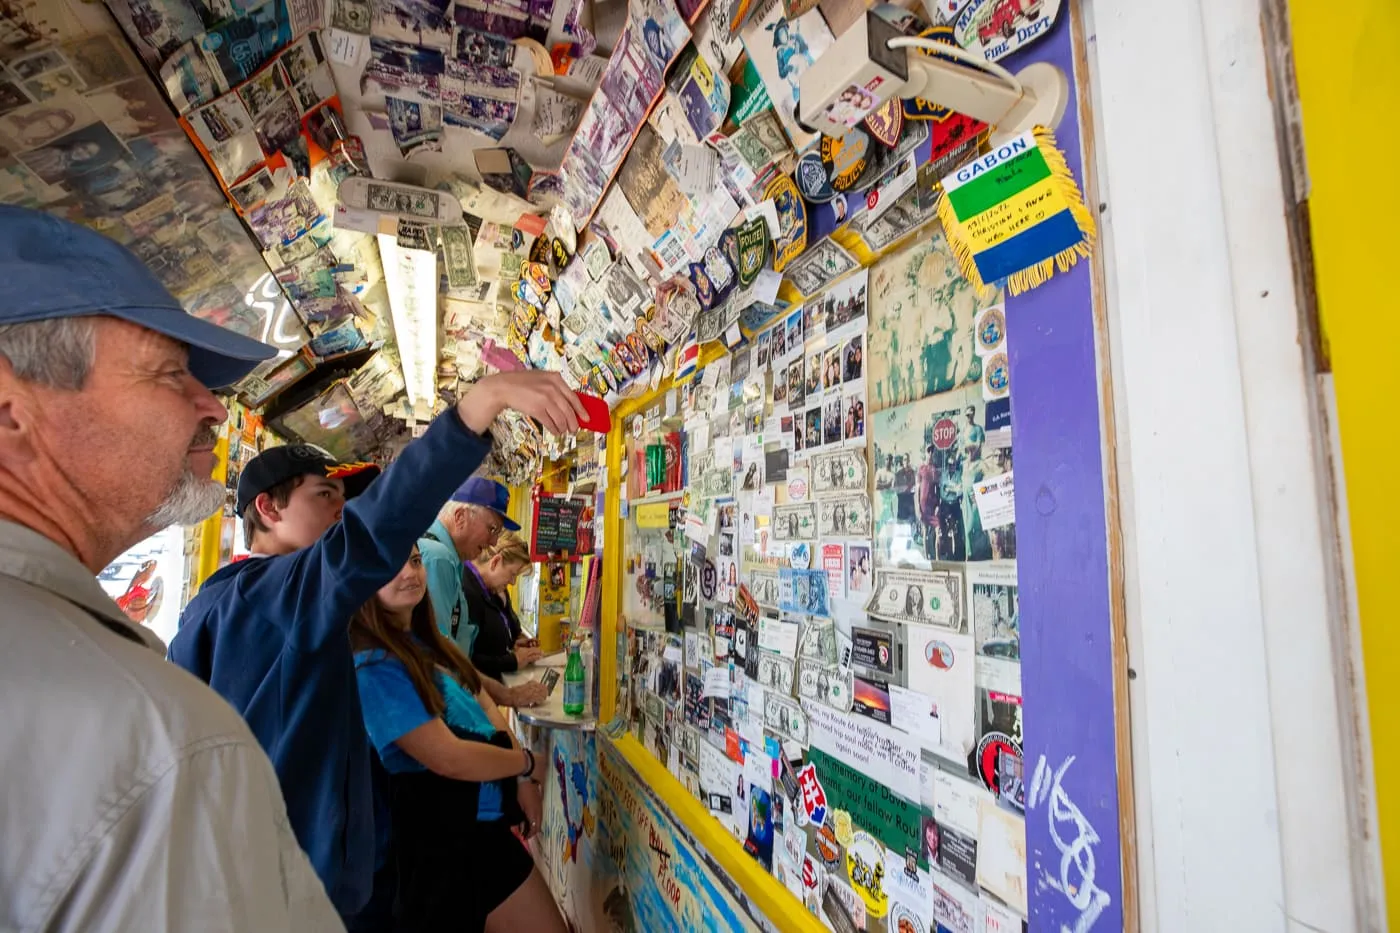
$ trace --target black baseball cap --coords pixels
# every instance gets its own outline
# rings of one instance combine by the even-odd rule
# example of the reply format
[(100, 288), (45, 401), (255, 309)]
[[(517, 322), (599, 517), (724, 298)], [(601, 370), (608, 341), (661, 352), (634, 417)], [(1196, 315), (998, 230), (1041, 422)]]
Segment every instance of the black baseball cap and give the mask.
[(381, 471), (380, 466), (367, 462), (340, 462), (322, 448), (309, 444), (294, 444), (268, 449), (248, 463), (239, 478), (235, 509), (237, 515), (241, 517), (256, 497), (276, 485), (298, 476), (309, 475), (340, 479), (344, 482), (346, 500), (360, 494)]
[(87, 315), (102, 315), (123, 319), (181, 342), (188, 347), (190, 372), (207, 387), (215, 388), (235, 383), (276, 352), (275, 348), (190, 314), (136, 255), (102, 234), (53, 215), (9, 205), (0, 205), (0, 279), (5, 285), (4, 301), (0, 301), (0, 323), (5, 325)]

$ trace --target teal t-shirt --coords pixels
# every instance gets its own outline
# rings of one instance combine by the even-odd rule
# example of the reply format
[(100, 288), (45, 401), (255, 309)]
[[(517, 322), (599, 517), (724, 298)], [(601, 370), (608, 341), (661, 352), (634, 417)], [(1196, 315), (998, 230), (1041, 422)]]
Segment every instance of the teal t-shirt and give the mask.
[[(402, 662), (379, 649), (356, 652), (355, 659), (358, 684), (366, 730), (386, 770), (391, 773), (422, 771), (427, 769), (397, 746), (398, 739), (434, 718), (423, 704)], [(478, 701), (451, 677), (438, 670), (434, 678), (446, 704), (442, 718), (451, 726), (488, 739), (497, 731)], [(501, 789), (496, 783), (482, 783), (478, 805), (478, 819), (484, 822), (504, 817)]]
[[(454, 641), (467, 657), (471, 657), (477, 628), (469, 617), (462, 585), (463, 564), (445, 526), (438, 519), (428, 530), (428, 536), (421, 537), (418, 544), (426, 574), (427, 584), (438, 628), (446, 636)], [(451, 627), (454, 609), (459, 617), (458, 630), (454, 638)]]

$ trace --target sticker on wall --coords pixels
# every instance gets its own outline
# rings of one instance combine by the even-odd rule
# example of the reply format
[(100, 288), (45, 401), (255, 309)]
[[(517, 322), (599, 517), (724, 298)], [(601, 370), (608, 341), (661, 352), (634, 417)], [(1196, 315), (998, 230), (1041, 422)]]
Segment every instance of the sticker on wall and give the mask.
[[(1021, 745), (1009, 735), (1002, 732), (987, 732), (978, 743), (975, 762), (978, 776), (985, 787), (995, 793), (1000, 794), (1003, 771), (1001, 759), (1005, 756), (1012, 756), (1018, 763), (1022, 758)], [(1020, 773), (1020, 768), (1013, 764), (1008, 769), (1007, 773), (1016, 774)]]
[(829, 824), (821, 827), (814, 837), (814, 843), (818, 854), (825, 864), (830, 867), (838, 865), (841, 857), (841, 850), (833, 827)]
[(831, 201), (837, 195), (831, 185), (827, 170), (820, 152), (814, 149), (806, 152), (800, 157), (794, 170), (795, 182), (803, 198), (810, 203), (819, 204)]
[(788, 263), (794, 260), (805, 250), (807, 243), (807, 221), (805, 205), (791, 176), (780, 173), (768, 183), (763, 192), (763, 200), (772, 201), (778, 214), (779, 235), (774, 239), (772, 269), (781, 273)]
[(825, 824), (827, 813), (827, 798), (823, 787), (818, 777), (816, 769), (812, 764), (807, 764), (797, 772), (797, 780), (800, 793), (800, 809), (810, 823), (820, 828)]
[(885, 889), (885, 878), (886, 870), (884, 848), (871, 834), (858, 830), (847, 850), (845, 862), (847, 875), (852, 886), (865, 904), (869, 914), (877, 918), (885, 916), (889, 909), (889, 899)]
[(1010, 392), (1010, 378), (1009, 359), (1005, 352), (999, 351), (984, 359), (983, 368), (982, 391), (984, 400), (992, 401), (1008, 397)]
[(1019, 294), (1046, 282), (1056, 271), (1067, 272), (1081, 259), (1089, 258), (1096, 225), (1062, 153), (1056, 147), (1053, 134), (1042, 128), (1001, 143), (991, 152), (963, 166), (941, 179), (945, 194), (936, 209), (950, 247), (965, 278), (979, 290), (1005, 279), (1011, 295)]
[(1060, 0), (973, 0), (957, 17), (954, 24), (954, 35), (959, 46), (988, 61), (995, 61), (1048, 34), (1059, 13)]
[(1006, 350), (1006, 319), (1004, 304), (998, 304), (983, 309), (978, 312), (974, 321), (974, 349), (978, 356), (987, 357)]

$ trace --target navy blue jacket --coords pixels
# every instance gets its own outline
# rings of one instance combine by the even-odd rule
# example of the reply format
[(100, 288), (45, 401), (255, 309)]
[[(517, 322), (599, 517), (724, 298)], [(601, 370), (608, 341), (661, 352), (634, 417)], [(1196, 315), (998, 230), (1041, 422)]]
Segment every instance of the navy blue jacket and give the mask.
[(350, 917), (370, 899), (376, 855), (369, 745), (362, 714), (348, 630), (350, 617), (402, 569), (417, 539), (432, 522), (441, 506), (489, 453), (490, 441), (472, 433), (452, 410), (435, 420), (363, 494), (347, 503), (341, 520), (312, 546), (284, 556), (249, 559), (224, 567), (209, 578), (182, 614), (179, 631), (169, 646), (169, 659), (208, 683), (242, 714), (275, 765), (294, 830), (341, 915)]

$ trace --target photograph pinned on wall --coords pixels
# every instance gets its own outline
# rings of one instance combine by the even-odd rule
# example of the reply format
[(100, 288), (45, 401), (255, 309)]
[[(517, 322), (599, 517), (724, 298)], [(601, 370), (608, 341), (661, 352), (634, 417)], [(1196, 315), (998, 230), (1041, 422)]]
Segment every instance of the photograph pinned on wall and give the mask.
[(820, 398), (823, 388), (823, 368), (824, 350), (818, 349), (814, 352), (809, 351), (806, 358), (806, 377), (804, 393), (809, 403)]
[(238, 88), (237, 94), (244, 103), (249, 114), (255, 119), (277, 103), (290, 86), (285, 73), (280, 64), (274, 63), (256, 74), (248, 81)]
[(805, 358), (798, 354), (787, 367), (786, 375), (787, 387), (787, 402), (792, 411), (800, 412), (804, 404), (806, 395)]
[(503, 138), (515, 120), (518, 110), (516, 102), (465, 94), (449, 111), (440, 108), (442, 121), (448, 125), (472, 130), (497, 141)]
[(994, 692), (1019, 697), (1021, 693), (1018, 591), (1015, 562), (992, 562), (968, 565), (967, 584), (970, 595), (970, 610), (977, 657), (977, 675), (978, 685)]
[(823, 352), (821, 359), (821, 387), (823, 391), (839, 390), (842, 382), (842, 346), (838, 340), (836, 345), (827, 347)]
[(873, 574), (873, 566), (871, 544), (867, 542), (849, 542), (845, 545), (846, 551), (847, 582), (846, 589), (849, 599), (863, 604), (868, 600), (871, 590)]
[(841, 394), (837, 393), (831, 394), (825, 394), (824, 399), (822, 444), (826, 446), (839, 445), (842, 439), (843, 415)]
[(24, 82), (24, 88), (31, 98), (37, 101), (47, 100), (60, 94), (87, 90), (87, 85), (71, 67), (66, 66), (59, 69), (46, 72)]
[(974, 493), (975, 483), (1011, 471), (1011, 448), (991, 448), (984, 429), (985, 409), (979, 386), (973, 385), (874, 413), (872, 431), (879, 561), (882, 565), (927, 568), (932, 561), (977, 561), (1015, 557), (1014, 524), (985, 530)]
[(843, 384), (849, 384), (863, 381), (864, 375), (864, 354), (865, 334), (861, 333), (846, 340), (840, 348)]
[(17, 157), (47, 184), (82, 185), (82, 177), (104, 172), (131, 155), (119, 139), (105, 124), (96, 123), (51, 140), (42, 146), (21, 154)]
[(420, 151), (440, 151), (443, 128), (443, 113), (441, 107), (393, 97), (386, 97), (385, 103), (393, 138), (402, 155), (407, 158)]
[(771, 360), (775, 370), (778, 368), (778, 364), (786, 358), (786, 324), (784, 319), (779, 319), (772, 326), (769, 331), (771, 335)]
[(301, 133), (301, 114), (289, 94), (283, 94), (279, 99), (264, 111), (260, 117), (256, 117), (255, 133), (264, 153), (269, 157), (280, 153), (289, 160), (295, 173), (300, 176), (309, 176), (309, 158), (306, 153), (306, 145)]
[(753, 362), (755, 369), (759, 371), (764, 371), (768, 370), (771, 358), (772, 338), (772, 330), (766, 330), (759, 334), (756, 341)]
[(280, 50), (290, 43), (293, 35), (289, 4), (266, 2), (249, 9), (242, 16), (226, 18), (203, 35), (194, 37), (194, 41), (204, 53), (205, 58), (222, 77), (226, 86), (234, 86), (248, 79)]
[(854, 274), (837, 282), (822, 296), (823, 316), (829, 338), (833, 340), (845, 340), (866, 330), (868, 316), (869, 270), (861, 269)]
[(405, 43), (442, 49), (448, 48), (452, 42), (453, 23), (448, 14), (450, 0), (374, 0), (371, 4), (372, 16), (370, 32), (374, 35)]
[(8, 78), (2, 78), (0, 82), (0, 117), (30, 103), (31, 99), (21, 86)]
[(843, 425), (842, 440), (852, 446), (859, 445), (864, 447), (866, 432), (865, 424), (866, 416), (866, 406), (863, 388), (849, 388), (842, 397), (843, 413)]
[(460, 26), (457, 30), (453, 48), (455, 57), (460, 61), (480, 65), (490, 65), (507, 68), (513, 64), (517, 47), (503, 37)]
[(868, 332), (870, 407), (875, 411), (916, 401), (981, 379), (982, 365), (974, 350), (973, 325), (978, 311), (1002, 302), (1000, 291), (982, 295), (964, 279), (941, 231), (934, 231), (931, 235), (878, 262), (870, 272), (871, 325)]
[(76, 94), (64, 94), (43, 102), (27, 104), (0, 116), (0, 142), (12, 152), (20, 152), (41, 147), (59, 138), (97, 122), (97, 116), (82, 97)]
[(304, 114), (310, 113), (327, 100), (337, 95), (337, 89), (329, 66), (323, 65), (314, 69), (302, 80), (294, 85), (293, 92), (299, 110)]
[(313, 31), (286, 49), (279, 57), (279, 61), (283, 68), (290, 83), (294, 85), (301, 82), (326, 62), (318, 34)]
[(12, 59), (7, 63), (10, 70), (22, 81), (29, 81), (45, 73), (69, 67), (69, 61), (58, 48), (50, 48)]
[(376, 36), (370, 36), (370, 55), (361, 80), (372, 81), (383, 88), (413, 90), (429, 99), (437, 99), (440, 93), (440, 81), (446, 70), (445, 55), (441, 50), (421, 47)]
[(89, 89), (101, 88), (119, 81), (142, 76), (140, 66), (117, 34), (110, 32), (101, 32), (63, 43), (62, 48), (68, 62), (83, 80)]
[(192, 42), (186, 42), (172, 53), (159, 67), (159, 76), (168, 96), (182, 115), (192, 109), (208, 103), (229, 90), (229, 85), (222, 76), (206, 58), (202, 50)]
[[(216, 99), (211, 103), (192, 112), (188, 118), (191, 127), (202, 144), (211, 152), (220, 145), (243, 135), (252, 135), (254, 126), (252, 117), (242, 97), (236, 94), (228, 94)], [(222, 166), (219, 171), (224, 174)]]
[(135, 139), (152, 133), (174, 131), (178, 128), (166, 102), (149, 80), (139, 78), (118, 83), (85, 96), (92, 111), (123, 140)]
[(800, 128), (795, 118), (801, 75), (832, 45), (833, 37), (819, 11), (813, 10), (791, 20), (786, 19), (783, 4), (777, 0), (764, 0), (741, 33), (743, 44), (777, 111), (784, 129), (796, 148), (801, 149), (811, 143), (815, 135)]
[(806, 412), (805, 421), (805, 445), (801, 450), (808, 451), (819, 449), (823, 443), (823, 423), (821, 406), (817, 405)]
[(799, 307), (789, 314), (785, 320), (786, 342), (786, 348), (785, 355), (790, 357), (801, 353), (804, 345), (803, 318), (802, 309)]
[(256, 172), (244, 181), (230, 188), (230, 194), (242, 210), (249, 210), (266, 201), (276, 188), (271, 174), (265, 167)]

